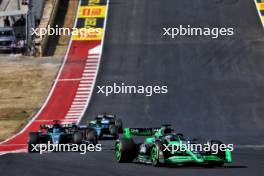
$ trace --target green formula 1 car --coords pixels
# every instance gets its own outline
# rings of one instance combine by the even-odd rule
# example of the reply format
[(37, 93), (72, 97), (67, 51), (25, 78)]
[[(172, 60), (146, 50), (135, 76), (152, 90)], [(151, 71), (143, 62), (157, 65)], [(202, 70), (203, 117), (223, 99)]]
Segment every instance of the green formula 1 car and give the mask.
[[(210, 148), (206, 151), (201, 151), (196, 148), (192, 148), (189, 146), (200, 146), (192, 144), (199, 144), (195, 142), (195, 140), (185, 140), (182, 134), (176, 134), (173, 129), (171, 129), (169, 125), (165, 125), (159, 128), (125, 128), (123, 138), (117, 140), (115, 144), (115, 156), (116, 160), (120, 163), (136, 162), (153, 164), (151, 165), (156, 166), (160, 166), (166, 164), (177, 164), (181, 165), (186, 164), (201, 164), (208, 167), (222, 166), (225, 163), (229, 163), (232, 161), (231, 154), (231, 150), (227, 147), (223, 152), (223, 150), (216, 152)], [(131, 136), (142, 136), (146, 137), (144, 141), (136, 144)], [(208, 146), (219, 146), (223, 144), (219, 141), (212, 140), (208, 142)]]

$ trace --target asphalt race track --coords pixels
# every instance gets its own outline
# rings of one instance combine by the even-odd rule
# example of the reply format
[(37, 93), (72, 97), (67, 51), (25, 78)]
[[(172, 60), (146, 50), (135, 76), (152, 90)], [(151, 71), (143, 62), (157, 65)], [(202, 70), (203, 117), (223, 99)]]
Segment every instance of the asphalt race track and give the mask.
[(184, 176), (195, 176), (199, 175), (210, 176), (228, 176), (232, 175), (247, 176), (257, 176), (263, 173), (263, 151), (261, 157), (259, 151), (254, 151), (242, 150), (238, 152), (234, 152), (234, 162), (230, 165), (220, 168), (205, 168), (196, 166), (180, 167), (182, 166), (172, 167), (156, 168), (150, 165), (138, 164), (134, 163), (128, 164), (119, 164), (115, 162), (113, 153), (108, 146), (111, 142), (110, 141), (104, 142), (105, 150), (104, 152), (90, 153), (86, 155), (82, 155), (75, 153), (54, 153), (41, 155), (37, 154), (11, 154), (5, 155), (0, 158), (0, 174), (4, 176), (17, 176), (15, 175), (26, 176), (44, 175), (55, 176), (59, 175), (68, 176), (84, 175), (99, 176), (133, 176), (137, 175), (156, 176), (173, 176), (177, 175)]
[[(192, 0), (188, 1), (174, 0), (165, 1), (155, 0), (131, 0), (127, 1), (115, 0), (109, 8), (108, 32), (106, 36), (104, 52), (97, 85), (110, 85), (123, 82), (129, 85), (168, 85), (169, 93), (165, 95), (157, 95), (150, 97), (139, 95), (111, 95), (107, 97), (101, 94), (95, 94), (86, 115), (87, 119), (92, 118), (96, 113), (109, 112), (115, 113), (124, 120), (125, 126), (155, 126), (165, 123), (171, 123), (181, 132), (197, 138), (203, 137), (208, 138), (214, 137), (230, 143), (241, 144), (264, 144), (264, 135), (260, 136), (264, 126), (263, 116), (264, 110), (264, 71), (263, 58), (264, 54), (261, 48), (264, 46), (263, 39), (263, 30), (253, 2), (230, 0), (210, 0), (202, 1)], [(180, 38), (171, 39), (162, 37), (164, 27), (173, 27), (179, 24), (212, 28), (218, 26), (234, 27), (235, 31), (234, 37), (221, 38), (214, 40), (206, 37)]]
[[(220, 175), (256, 176), (264, 172), (263, 151), (264, 138), (263, 134), (264, 122), (262, 115), (264, 111), (264, 73), (263, 30), (253, 1), (235, 0), (111, 0), (108, 19), (104, 51), (97, 85), (110, 85), (123, 82), (129, 85), (168, 85), (169, 91), (168, 95), (156, 95), (149, 97), (142, 95), (111, 95), (107, 97), (101, 94), (94, 94), (90, 105), (82, 122), (83, 124), (98, 113), (107, 112), (117, 114), (124, 122), (124, 126), (133, 127), (149, 127), (167, 123), (173, 124), (178, 131), (195, 138), (202, 139), (220, 139), (225, 142), (242, 146), (253, 145), (252, 148), (236, 148), (233, 157), (234, 162), (222, 168), (182, 167), (175, 167), (155, 168), (149, 165), (131, 164), (118, 164), (114, 162), (113, 147), (113, 141), (103, 141), (104, 151), (85, 155), (80, 155), (76, 153), (52, 153), (43, 155), (33, 154), (8, 154), (0, 157), (0, 175), (40, 176), (45, 175), (109, 175), (144, 175), (149, 176), (168, 175), (201, 175), (205, 176)], [(198, 27), (234, 27), (235, 35), (231, 37), (221, 38), (213, 40), (205, 37), (197, 37), (189, 38), (183, 37), (172, 39), (162, 37), (163, 27), (173, 27), (180, 24)], [(257, 145), (261, 148), (253, 148)]]

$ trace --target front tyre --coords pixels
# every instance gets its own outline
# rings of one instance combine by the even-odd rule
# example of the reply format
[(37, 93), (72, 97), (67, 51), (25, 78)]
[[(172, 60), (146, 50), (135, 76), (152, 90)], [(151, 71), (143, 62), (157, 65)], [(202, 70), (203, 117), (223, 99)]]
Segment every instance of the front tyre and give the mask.
[(151, 162), (153, 166), (157, 167), (161, 165), (159, 161), (159, 147), (155, 144), (151, 149), (151, 154), (150, 152), (151, 158)]

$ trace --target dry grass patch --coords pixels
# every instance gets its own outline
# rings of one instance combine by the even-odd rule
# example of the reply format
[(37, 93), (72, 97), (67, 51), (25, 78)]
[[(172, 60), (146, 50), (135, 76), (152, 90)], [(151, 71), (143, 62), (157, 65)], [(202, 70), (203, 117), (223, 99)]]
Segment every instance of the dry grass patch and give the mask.
[(24, 126), (27, 121), (41, 106), (45, 100), (51, 87), (59, 66), (59, 64), (22, 64), (19, 62), (17, 63), (1, 63), (0, 66), (0, 130), (0, 140), (3, 140), (8, 137), (20, 130), (22, 126)]

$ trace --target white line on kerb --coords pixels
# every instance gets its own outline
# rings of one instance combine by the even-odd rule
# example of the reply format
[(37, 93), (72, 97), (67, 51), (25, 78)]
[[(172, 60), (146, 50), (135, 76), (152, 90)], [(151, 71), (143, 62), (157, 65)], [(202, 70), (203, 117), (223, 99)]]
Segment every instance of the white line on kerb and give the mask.
[(83, 100), (79, 100), (77, 101), (75, 100), (71, 103), (76, 104), (80, 104), (81, 102), (81, 104), (87, 101)]
[(80, 90), (91, 90), (91, 88), (89, 87), (81, 87), (77, 89), (77, 91)]
[(74, 102), (84, 102), (85, 100), (85, 103), (87, 99), (85, 98), (79, 99), (81, 98), (76, 98), (75, 97)]
[(92, 67), (94, 68), (91, 68), (84, 70), (84, 73), (88, 73), (86, 72), (90, 73), (94, 73), (96, 69), (96, 67)]
[(88, 69), (83, 71), (85, 72), (83, 73), (88, 73), (95, 74), (95, 71)]
[(77, 92), (77, 95), (89, 95), (91, 93), (86, 91), (84, 92)]
[(71, 107), (84, 107), (84, 105), (71, 105)]
[(85, 67), (85, 71), (87, 71), (92, 68), (96, 68), (98, 66), (96, 65), (86, 65)]
[(262, 24), (263, 29), (264, 27), (264, 20), (263, 22), (262, 17), (259, 7), (258, 9), (258, 5), (257, 0), (254, 0), (258, 14)]
[(86, 96), (84, 99), (84, 97), (82, 98), (75, 98), (74, 101), (86, 101), (87, 100)]
[(67, 114), (66, 116), (79, 117), (81, 113), (77, 114)]
[(76, 111), (71, 110), (67, 112), (70, 114), (78, 113), (82, 112), (80, 111), (82, 110)]
[(71, 116), (66, 115), (65, 118), (68, 120), (77, 120), (78, 118), (79, 117)]
[(83, 80), (79, 83), (82, 84), (90, 84), (91, 85), (93, 83), (92, 78), (84, 78), (86, 79), (81, 79)]
[(73, 105), (85, 105), (87, 103), (81, 103), (77, 102), (75, 103), (74, 101)]
[[(103, 29), (104, 29), (103, 31), (101, 44), (99, 45), (100, 47), (100, 49), (97, 65), (95, 78), (93, 80), (91, 92), (91, 94), (92, 96), (92, 94), (94, 90), (95, 84), (99, 69), (102, 56), (103, 47), (104, 47), (105, 34), (107, 22), (108, 15), (109, 3), (110, 0), (107, 0), (106, 5), (106, 12), (105, 12), (106, 14), (104, 20), (104, 24)], [(89, 95), (87, 103), (85, 107), (85, 109), (82, 113), (77, 123), (78, 124), (79, 124), (85, 113), (85, 111), (88, 107), (91, 100), (91, 96), (90, 97)], [(89, 63), (88, 61), (87, 63)]]
[(98, 59), (100, 57), (97, 55), (88, 55), (88, 60), (90, 57), (90, 59), (94, 58)]
[(92, 82), (93, 81), (87, 81), (85, 82), (80, 82), (79, 87), (84, 86), (91, 86)]
[(69, 112), (70, 111), (82, 111), (84, 109), (82, 108), (70, 108)]
[(95, 74), (93, 73), (85, 73), (83, 74), (84, 78), (86, 76), (95, 76)]
[(84, 98), (84, 97), (88, 98), (89, 95), (78, 95), (75, 97), (80, 98)]
[(79, 84), (79, 88), (85, 87), (89, 87), (90, 89), (91, 85), (92, 84)]
[(84, 108), (77, 107), (73, 107), (68, 110), (70, 111), (82, 111), (83, 109)]
[(78, 120), (78, 118), (74, 117), (67, 117), (66, 115), (65, 120), (66, 118), (67, 122), (77, 122)]

